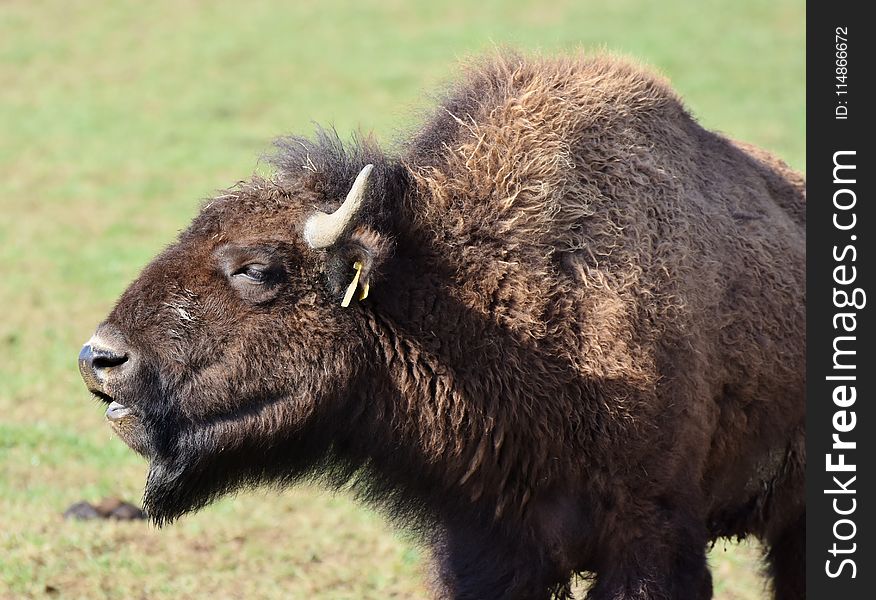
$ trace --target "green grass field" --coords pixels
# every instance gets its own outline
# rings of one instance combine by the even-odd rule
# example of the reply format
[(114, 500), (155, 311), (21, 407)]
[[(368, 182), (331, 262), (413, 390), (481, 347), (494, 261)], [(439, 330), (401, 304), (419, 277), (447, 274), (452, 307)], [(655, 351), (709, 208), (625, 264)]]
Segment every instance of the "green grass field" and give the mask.
[[(143, 523), (65, 522), (60, 515), (70, 503), (113, 495), (139, 502), (146, 465), (109, 434), (99, 405), (83, 388), (75, 365), (78, 349), (139, 269), (189, 221), (204, 198), (256, 170), (266, 171), (256, 160), (276, 134), (312, 131), (312, 121), (335, 125), (339, 131), (372, 130), (388, 144), (414, 126), (431, 93), (452, 75), (457, 59), (501, 45), (545, 51), (606, 48), (636, 56), (666, 73), (704, 125), (769, 148), (801, 170), (804, 163), (804, 4), (793, 0), (669, 1), (442, 2), (387, 0), (380, 3), (226, 2), (168, 1), (6, 0), (0, 3), (0, 488), (0, 598), (422, 598), (424, 551), (347, 498), (309, 489), (247, 493), (223, 501), (162, 531)], [(719, 543), (711, 555), (719, 599), (764, 598), (756, 546)]]

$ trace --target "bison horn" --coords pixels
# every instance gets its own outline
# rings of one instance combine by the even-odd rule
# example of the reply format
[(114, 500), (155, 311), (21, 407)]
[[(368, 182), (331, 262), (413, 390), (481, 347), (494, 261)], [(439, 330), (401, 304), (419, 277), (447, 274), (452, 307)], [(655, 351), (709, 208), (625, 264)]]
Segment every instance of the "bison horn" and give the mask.
[(333, 245), (346, 233), (358, 214), (364, 202), (367, 181), (373, 169), (373, 164), (368, 164), (360, 171), (355, 180), (343, 203), (335, 212), (328, 214), (318, 211), (306, 221), (304, 229), (304, 237), (311, 248), (316, 249), (326, 248)]

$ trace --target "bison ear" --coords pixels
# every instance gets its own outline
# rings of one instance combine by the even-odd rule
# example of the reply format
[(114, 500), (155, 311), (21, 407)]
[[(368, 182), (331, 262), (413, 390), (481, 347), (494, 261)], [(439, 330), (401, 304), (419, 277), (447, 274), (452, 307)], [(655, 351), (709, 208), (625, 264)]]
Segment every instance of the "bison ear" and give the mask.
[(364, 301), (377, 277), (380, 267), (391, 253), (392, 245), (388, 239), (366, 224), (372, 221), (367, 218), (369, 203), (373, 208), (375, 196), (383, 195), (374, 187), (385, 188), (385, 179), (379, 174), (377, 184), (373, 176), (374, 164), (366, 164), (357, 175), (344, 201), (337, 210), (329, 214), (318, 211), (308, 218), (304, 226), (304, 239), (313, 250), (325, 250), (326, 256), (325, 270), (330, 293), (341, 297), (341, 306), (348, 307), (354, 297)]
[(378, 281), (381, 266), (392, 253), (392, 244), (389, 239), (369, 227), (359, 225), (347, 238), (330, 249), (327, 254), (325, 269), (329, 290), (332, 295), (341, 299), (342, 306), (348, 306), (354, 298), (360, 300), (367, 298), (370, 288)]

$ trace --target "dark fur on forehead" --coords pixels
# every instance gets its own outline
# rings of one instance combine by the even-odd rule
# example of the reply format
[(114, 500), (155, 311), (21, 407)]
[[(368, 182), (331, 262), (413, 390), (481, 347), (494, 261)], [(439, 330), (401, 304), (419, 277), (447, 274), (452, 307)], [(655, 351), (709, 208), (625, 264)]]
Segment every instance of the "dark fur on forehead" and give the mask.
[(390, 222), (396, 205), (402, 198), (408, 179), (405, 170), (399, 160), (384, 153), (371, 136), (354, 135), (349, 143), (345, 144), (335, 130), (318, 127), (312, 139), (295, 136), (282, 137), (274, 141), (275, 152), (266, 157), (266, 161), (277, 169), (278, 180), (281, 184), (296, 181), (301, 182), (309, 189), (325, 199), (326, 205), (317, 208), (328, 211), (334, 210), (345, 197), (357, 175), (366, 164), (374, 164), (374, 169), (369, 179), (367, 204), (360, 224), (376, 226)]

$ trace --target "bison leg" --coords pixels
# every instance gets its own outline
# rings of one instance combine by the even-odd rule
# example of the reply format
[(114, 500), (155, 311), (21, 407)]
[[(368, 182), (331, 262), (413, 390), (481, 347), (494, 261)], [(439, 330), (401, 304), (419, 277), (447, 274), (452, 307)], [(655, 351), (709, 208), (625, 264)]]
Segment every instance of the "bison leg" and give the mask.
[(796, 523), (785, 529), (773, 539), (769, 541), (770, 547), (767, 555), (773, 584), (774, 596), (776, 600), (802, 600), (805, 596), (805, 512)]
[(445, 600), (544, 600), (570, 597), (567, 584), (572, 573), (565, 573), (565, 580), (560, 572), (535, 545), (528, 544), (518, 539), (510, 539), (492, 530), (472, 527), (460, 527), (445, 531), (434, 550), (435, 558), (436, 597)]
[(625, 522), (609, 542), (596, 574), (596, 583), (587, 596), (588, 600), (708, 600), (712, 598), (712, 581), (706, 558), (707, 537), (704, 526), (697, 520), (679, 515), (667, 515), (665, 510), (655, 510), (655, 515), (645, 523)]

